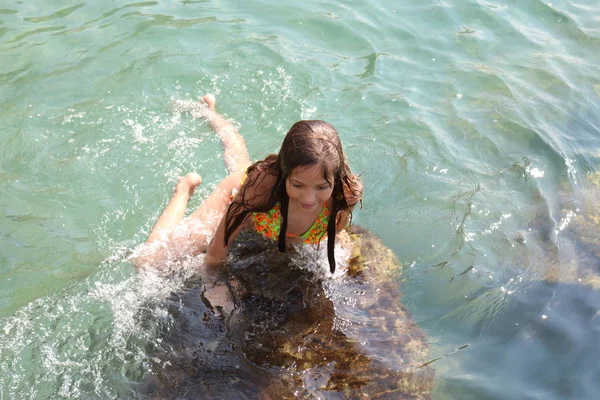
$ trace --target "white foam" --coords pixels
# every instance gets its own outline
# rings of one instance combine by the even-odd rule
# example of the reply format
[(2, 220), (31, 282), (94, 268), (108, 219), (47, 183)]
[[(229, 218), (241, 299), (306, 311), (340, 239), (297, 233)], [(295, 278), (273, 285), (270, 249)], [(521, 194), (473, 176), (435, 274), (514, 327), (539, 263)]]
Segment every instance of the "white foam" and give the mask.
[(557, 234), (564, 230), (570, 223), (572, 219), (576, 216), (576, 212), (572, 210), (569, 210), (566, 215), (562, 217), (555, 232)]
[(543, 178), (545, 174), (546, 173), (542, 170), (536, 167), (527, 166), (526, 170), (532, 177), (537, 178)]
[(141, 124), (130, 119), (127, 119), (123, 121), (125, 125), (129, 126), (132, 128), (133, 138), (135, 142), (140, 143), (146, 143), (150, 141), (150, 139), (144, 136), (144, 134), (145, 126), (141, 125)]

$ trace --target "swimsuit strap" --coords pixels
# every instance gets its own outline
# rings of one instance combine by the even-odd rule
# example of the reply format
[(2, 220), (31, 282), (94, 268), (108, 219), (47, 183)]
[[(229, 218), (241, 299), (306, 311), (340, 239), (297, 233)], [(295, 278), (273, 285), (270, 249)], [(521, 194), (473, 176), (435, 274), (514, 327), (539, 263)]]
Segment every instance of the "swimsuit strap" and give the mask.
[[(282, 221), (281, 216), (280, 203), (278, 202), (272, 209), (266, 212), (256, 212), (252, 214), (253, 225), (256, 231), (262, 235), (276, 241), (279, 236)], [(300, 235), (286, 234), (286, 236), (297, 237), (304, 239), (303, 243), (308, 244), (318, 244), (322, 238), (326, 236), (328, 219), (330, 213), (325, 202), (321, 211), (310, 228), (304, 234)]]

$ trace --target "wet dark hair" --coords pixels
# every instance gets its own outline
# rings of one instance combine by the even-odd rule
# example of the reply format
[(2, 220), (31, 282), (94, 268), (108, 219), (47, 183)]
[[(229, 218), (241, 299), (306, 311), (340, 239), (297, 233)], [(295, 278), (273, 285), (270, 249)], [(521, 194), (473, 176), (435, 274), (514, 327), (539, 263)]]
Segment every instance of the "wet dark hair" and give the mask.
[[(278, 242), (278, 249), (282, 252), (286, 251), (285, 241), (287, 228), (289, 200), (286, 189), (286, 181), (294, 169), (320, 164), (322, 168), (322, 176), (333, 188), (332, 196), (333, 200), (327, 227), (327, 251), (331, 274), (336, 270), (334, 251), (337, 215), (341, 211), (350, 209), (350, 219), (352, 215), (350, 208), (356, 205), (362, 198), (362, 185), (358, 176), (352, 174), (347, 164), (338, 134), (334, 127), (325, 121), (317, 120), (303, 120), (295, 123), (286, 134), (278, 154), (272, 154), (250, 166), (247, 171), (248, 179), (230, 205), (226, 213), (226, 221), (225, 244), (227, 245), (230, 237), (250, 212), (266, 212), (273, 208), (278, 201), (281, 205), (282, 222)], [(247, 189), (259, 185), (269, 175), (274, 176), (276, 183), (260, 205), (251, 205), (248, 196)]]

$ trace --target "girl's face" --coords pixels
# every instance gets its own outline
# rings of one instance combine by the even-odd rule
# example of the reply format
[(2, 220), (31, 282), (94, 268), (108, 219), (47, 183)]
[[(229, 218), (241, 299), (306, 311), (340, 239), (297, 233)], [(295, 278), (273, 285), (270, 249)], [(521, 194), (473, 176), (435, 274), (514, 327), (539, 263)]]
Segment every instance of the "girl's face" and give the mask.
[(333, 190), (333, 185), (334, 180), (333, 176), (328, 177), (331, 184), (322, 176), (322, 164), (316, 164), (305, 167), (299, 167), (295, 168), (286, 180), (286, 189), (290, 202), (290, 206), (294, 203), (294, 208), (308, 213), (314, 212), (318, 209), (320, 210), (323, 204), (331, 197)]

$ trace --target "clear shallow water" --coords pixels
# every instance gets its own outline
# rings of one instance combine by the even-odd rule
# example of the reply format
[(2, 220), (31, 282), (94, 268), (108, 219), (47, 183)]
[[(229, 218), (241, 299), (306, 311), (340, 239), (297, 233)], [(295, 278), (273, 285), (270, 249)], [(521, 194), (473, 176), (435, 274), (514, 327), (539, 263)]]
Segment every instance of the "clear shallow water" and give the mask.
[[(597, 303), (598, 293), (588, 287), (557, 286), (548, 295), (540, 281), (548, 276), (571, 283), (573, 246), (559, 228), (568, 225), (568, 211), (578, 212), (563, 199), (578, 199), (600, 160), (600, 9), (594, 0), (580, 1), (475, 1), (343, 2), (310, 2), (297, 6), (268, 2), (81, 2), (4, 2), (0, 7), (0, 290), (2, 398), (134, 397), (133, 384), (145, 374), (143, 344), (155, 340), (150, 331), (135, 325), (135, 311), (146, 307), (161, 316), (162, 309), (146, 300), (168, 294), (168, 288), (139, 281), (122, 255), (144, 239), (179, 176), (193, 169), (203, 175), (205, 184), (192, 205), (225, 175), (218, 143), (206, 125), (170, 111), (171, 99), (192, 98), (211, 92), (217, 96), (219, 110), (238, 121), (254, 160), (275, 150), (290, 124), (301, 118), (322, 118), (339, 130), (354, 171), (362, 174), (366, 186), (365, 209), (356, 213), (356, 221), (377, 233), (408, 267), (403, 277), (404, 301), (429, 336), (436, 375), (434, 398), (597, 398), (599, 370), (585, 362), (584, 354), (597, 354), (598, 328), (585, 310)], [(556, 340), (544, 329), (510, 331), (515, 322), (535, 327), (554, 298), (573, 307), (557, 308)], [(559, 272), (545, 258), (544, 230), (558, 231), (552, 240), (559, 245)], [(522, 231), (526, 245), (515, 238)]]

